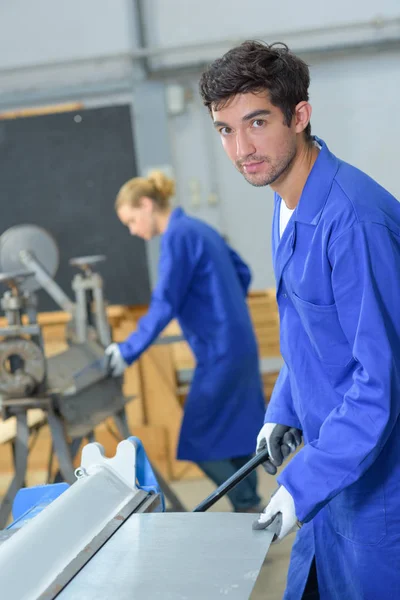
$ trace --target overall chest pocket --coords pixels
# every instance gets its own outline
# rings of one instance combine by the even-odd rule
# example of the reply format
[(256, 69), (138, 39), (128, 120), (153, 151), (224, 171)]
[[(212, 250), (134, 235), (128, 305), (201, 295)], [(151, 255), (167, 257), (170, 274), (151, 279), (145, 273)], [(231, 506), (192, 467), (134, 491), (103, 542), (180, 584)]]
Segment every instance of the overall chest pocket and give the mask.
[(295, 308), (299, 316), (304, 329), (319, 360), (329, 366), (346, 367), (353, 359), (351, 349), (341, 327), (338, 317), (336, 306), (335, 304), (327, 305), (317, 305), (304, 300), (292, 292), (291, 297)]

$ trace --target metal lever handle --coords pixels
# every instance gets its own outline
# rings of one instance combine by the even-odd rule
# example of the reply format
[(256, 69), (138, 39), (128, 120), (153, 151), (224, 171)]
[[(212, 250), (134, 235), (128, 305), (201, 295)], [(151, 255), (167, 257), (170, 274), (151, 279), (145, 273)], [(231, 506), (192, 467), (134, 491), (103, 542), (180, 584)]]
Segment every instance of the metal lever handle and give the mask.
[(212, 506), (222, 497), (246, 477), (256, 468), (269, 458), (268, 449), (266, 448), (256, 455), (220, 486), (197, 506), (193, 510), (193, 512), (203, 512)]

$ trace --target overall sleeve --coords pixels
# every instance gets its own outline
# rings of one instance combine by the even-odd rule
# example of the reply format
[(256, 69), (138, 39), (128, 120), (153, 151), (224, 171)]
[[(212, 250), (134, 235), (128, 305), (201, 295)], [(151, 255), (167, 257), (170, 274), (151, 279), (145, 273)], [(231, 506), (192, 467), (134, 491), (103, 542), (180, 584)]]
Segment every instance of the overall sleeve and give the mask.
[(125, 361), (130, 364), (138, 358), (158, 336), (166, 326), (176, 315), (181, 305), (185, 300), (194, 272), (196, 261), (189, 243), (189, 236), (177, 231), (162, 240), (161, 251), (158, 270), (158, 282), (152, 294), (151, 301), (147, 314), (139, 320), (137, 329), (122, 343), (118, 345)]
[(382, 225), (371, 223), (358, 223), (333, 241), (328, 251), (335, 302), (340, 325), (350, 346), (355, 363), (352, 385), (344, 394), (342, 403), (332, 410), (320, 428), (319, 438), (308, 444), (298, 453), (283, 471), (278, 479), (294, 497), (297, 517), (302, 521), (308, 521), (332, 498), (359, 479), (374, 462), (388, 439), (399, 416), (400, 397), (399, 388), (400, 364), (400, 245), (398, 237)]
[(288, 368), (287, 369), (286, 363), (281, 369), (273, 390), (265, 415), (264, 423), (275, 423), (301, 429), (300, 423), (293, 406)]
[(234, 250), (229, 246), (228, 247), (229, 253), (240, 281), (241, 286), (246, 297), (248, 292), (252, 277), (251, 272), (248, 266)]

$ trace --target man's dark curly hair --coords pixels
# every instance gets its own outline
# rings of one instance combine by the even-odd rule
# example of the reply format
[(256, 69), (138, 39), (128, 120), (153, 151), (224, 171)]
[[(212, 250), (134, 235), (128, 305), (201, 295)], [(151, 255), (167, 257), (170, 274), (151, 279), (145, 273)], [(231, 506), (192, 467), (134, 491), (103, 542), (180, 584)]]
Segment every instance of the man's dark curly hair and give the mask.
[[(271, 103), (282, 110), (285, 125), (290, 126), (296, 105), (302, 101), (308, 101), (308, 90), (310, 82), (309, 68), (305, 62), (291, 52), (285, 44), (281, 43), (268, 44), (257, 41), (247, 41), (232, 49), (211, 64), (202, 75), (199, 84), (201, 96), (206, 107), (211, 111), (222, 109), (233, 96), (244, 93), (268, 91)], [(307, 139), (311, 139), (311, 127), (309, 123), (304, 131)]]

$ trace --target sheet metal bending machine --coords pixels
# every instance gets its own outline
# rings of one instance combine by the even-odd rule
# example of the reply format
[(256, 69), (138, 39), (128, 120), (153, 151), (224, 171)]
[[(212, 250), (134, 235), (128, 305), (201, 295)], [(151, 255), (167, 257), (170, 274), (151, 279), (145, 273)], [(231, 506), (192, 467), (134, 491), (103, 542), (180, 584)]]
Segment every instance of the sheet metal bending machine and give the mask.
[(267, 458), (258, 454), (190, 513), (164, 513), (164, 499), (140, 441), (132, 437), (118, 444), (115, 458), (104, 458), (102, 446), (93, 442), (83, 448), (81, 466), (76, 471), (77, 482), (70, 486), (64, 483), (20, 490), (13, 506), (14, 522), (0, 534), (0, 563), (1, 597), (10, 600), (121, 600), (141, 598), (152, 600), (216, 600), (227, 597), (231, 600), (248, 600), (257, 582), (262, 565), (276, 530), (253, 531), (252, 525), (255, 515), (233, 513), (203, 512)]

